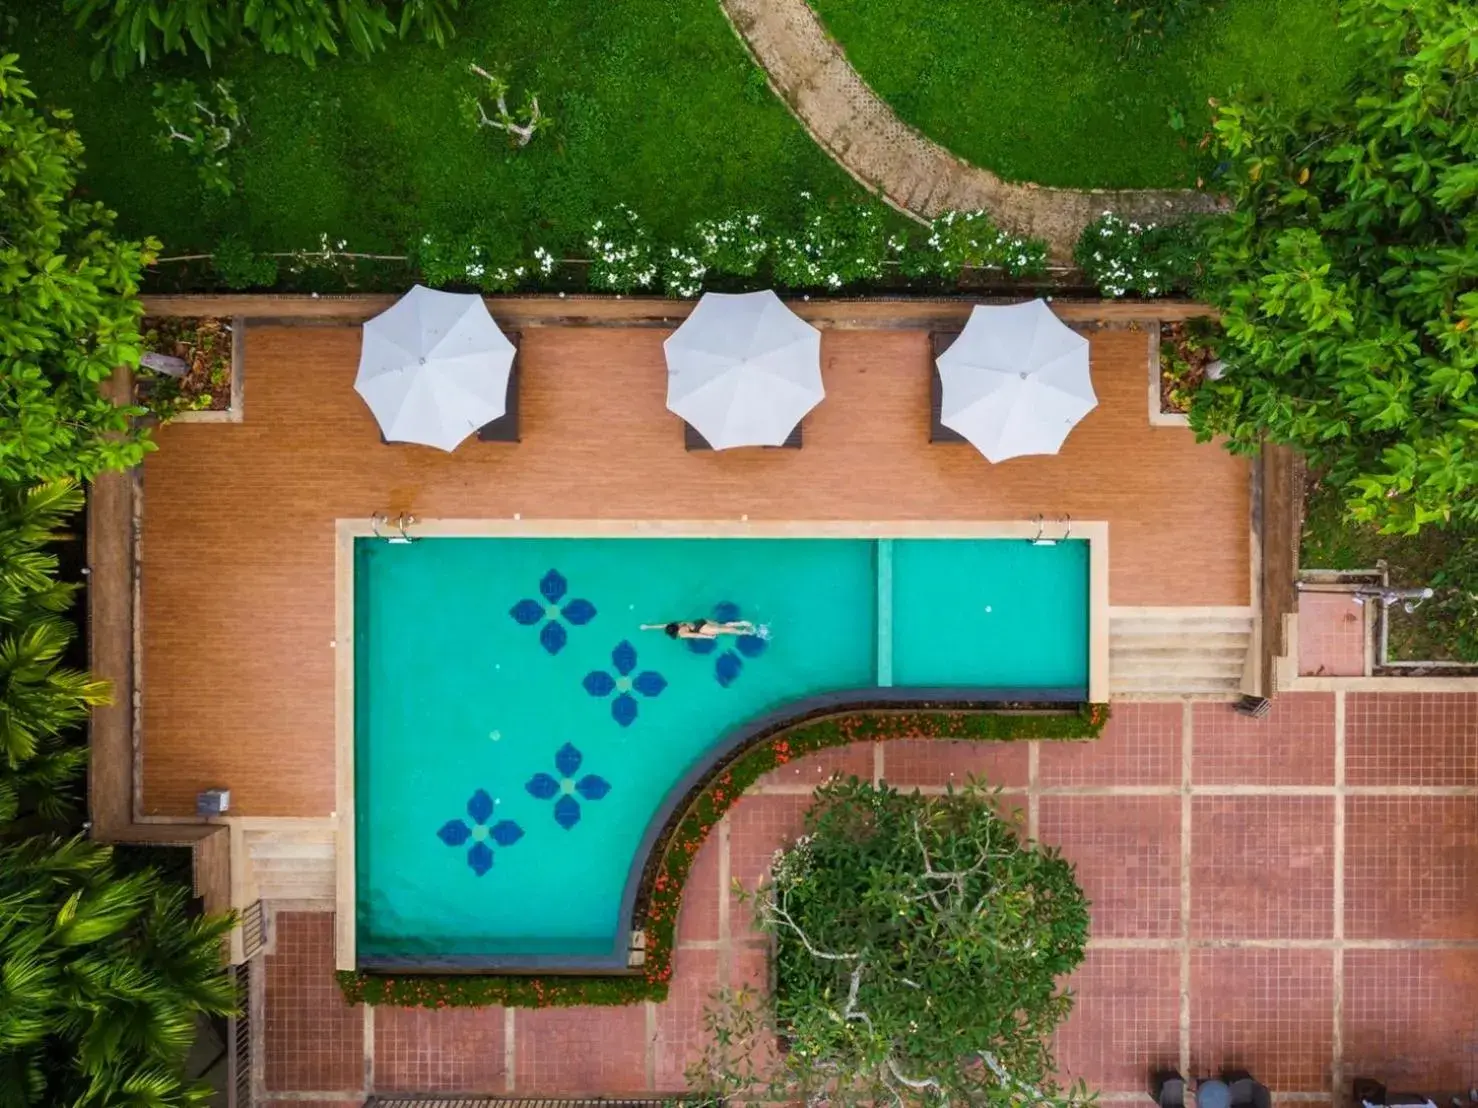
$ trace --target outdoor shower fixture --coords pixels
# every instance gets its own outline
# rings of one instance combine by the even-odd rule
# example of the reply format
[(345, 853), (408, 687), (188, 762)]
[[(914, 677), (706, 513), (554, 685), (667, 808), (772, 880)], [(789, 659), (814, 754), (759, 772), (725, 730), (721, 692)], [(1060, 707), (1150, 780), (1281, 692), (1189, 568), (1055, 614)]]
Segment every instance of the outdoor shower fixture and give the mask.
[(1355, 591), (1351, 597), (1354, 603), (1362, 606), (1370, 601), (1375, 601), (1387, 608), (1399, 602), (1406, 613), (1412, 613), (1426, 600), (1434, 597), (1434, 591), (1431, 587), (1411, 588), (1362, 588)]
[[(372, 531), (375, 537), (384, 539), (391, 544), (408, 544), (414, 541), (408, 530), (416, 521), (415, 517), (406, 513), (400, 513), (393, 521), (388, 513), (378, 512), (371, 516)], [(381, 527), (394, 528), (394, 533), (386, 534)]]
[(1045, 517), (1040, 513), (1034, 520), (1037, 526), (1037, 533), (1032, 539), (1028, 540), (1033, 546), (1053, 546), (1070, 538), (1071, 530), (1071, 517), (1066, 514), (1055, 521), (1063, 527), (1062, 535), (1055, 537), (1045, 537)]

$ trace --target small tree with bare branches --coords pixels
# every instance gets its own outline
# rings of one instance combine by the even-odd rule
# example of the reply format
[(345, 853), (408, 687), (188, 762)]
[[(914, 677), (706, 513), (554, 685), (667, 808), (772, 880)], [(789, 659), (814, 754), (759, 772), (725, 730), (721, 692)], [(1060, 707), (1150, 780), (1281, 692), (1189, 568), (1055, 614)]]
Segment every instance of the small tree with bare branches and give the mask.
[(722, 994), (708, 1012), (706, 1052), (688, 1075), (699, 1090), (790, 1103), (905, 1106), (988, 1105), (998, 1108), (1062, 1107), (1089, 1097), (1083, 1086), (1064, 1091), (1055, 1081), (1050, 1037), (1072, 1006), (1057, 980), (1081, 963), (1088, 934), (1088, 905), (1069, 864), (1053, 850), (1022, 842), (987, 790), (975, 783), (940, 798), (905, 794), (853, 780), (824, 785), (806, 819), (806, 834), (776, 858), (770, 879), (753, 894), (757, 924), (774, 939), (774, 990), (768, 997), (747, 990)]
[[(511, 88), (505, 79), (475, 64), (468, 66), (473, 74), (483, 79), (486, 85), (482, 95), (470, 95), (465, 99), (469, 116), (478, 127), (486, 127), (506, 132), (510, 146), (525, 147), (538, 132), (554, 125), (554, 119), (541, 111), (537, 93), (527, 90), (517, 113), (511, 112), (506, 103)], [(494, 102), (494, 112), (490, 115), (483, 103), (483, 94)]]

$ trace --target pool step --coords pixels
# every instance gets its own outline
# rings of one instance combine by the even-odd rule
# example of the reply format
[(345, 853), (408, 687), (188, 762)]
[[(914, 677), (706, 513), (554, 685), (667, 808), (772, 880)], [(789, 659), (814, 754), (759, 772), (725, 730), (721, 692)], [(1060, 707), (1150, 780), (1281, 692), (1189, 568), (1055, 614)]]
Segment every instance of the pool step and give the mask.
[(1117, 698), (1193, 697), (1233, 699), (1240, 696), (1255, 627), (1251, 608), (1110, 608), (1110, 693)]
[(285, 824), (280, 828), (251, 827), (243, 831), (243, 839), (249, 864), (243, 877), (247, 885), (248, 899), (310, 901), (332, 906), (335, 896), (336, 865), (334, 829), (327, 825)]

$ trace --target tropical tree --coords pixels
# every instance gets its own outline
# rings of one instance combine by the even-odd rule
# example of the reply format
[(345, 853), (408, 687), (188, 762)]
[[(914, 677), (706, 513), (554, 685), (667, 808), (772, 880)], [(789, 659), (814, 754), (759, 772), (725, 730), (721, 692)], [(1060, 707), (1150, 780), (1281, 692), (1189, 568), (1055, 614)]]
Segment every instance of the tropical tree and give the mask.
[(211, 1088), (184, 1078), (185, 1061), (199, 1014), (226, 1014), (234, 1009), (234, 989), (221, 967), (221, 944), (231, 924), (230, 917), (191, 917), (186, 908), (186, 889), (166, 883), (154, 870), (119, 873), (109, 848), (84, 839), (37, 836), (0, 847), (0, 1108), (65, 1105), (77, 1108), (158, 1107), (208, 1103)]
[(120, 366), (136, 366), (140, 355), (138, 283), (142, 267), (152, 261), (159, 244), (150, 238), (140, 243), (117, 240), (110, 234), (116, 215), (99, 203), (79, 199), (76, 188), (83, 147), (66, 111), (38, 112), (32, 105), (34, 94), (16, 66), (16, 54), (0, 55), (0, 480), (30, 481), (69, 476), (87, 479), (102, 469), (137, 464), (146, 446), (131, 421), (141, 410), (115, 405), (103, 396), (99, 386)]
[(59, 536), (64, 520), (82, 507), (82, 494), (73, 482), (64, 480), (29, 487), (0, 483), (0, 821), (15, 817), (6, 807), (18, 799), (6, 789), (24, 780), (50, 781), (81, 764), (67, 733), (85, 720), (91, 708), (107, 700), (107, 685), (61, 663), (75, 630), (62, 614), (70, 604), (77, 586), (57, 582), (58, 558), (49, 547)]
[(1056, 983), (1083, 960), (1089, 908), (1069, 864), (1054, 851), (1024, 843), (978, 784), (938, 798), (906, 794), (854, 780), (824, 785), (806, 819), (805, 835), (776, 858), (769, 880), (754, 895), (758, 925), (775, 939), (775, 987), (771, 996), (725, 993), (707, 1015), (710, 1042), (689, 1077), (699, 1088), (718, 1093), (744, 1092), (777, 1102), (910, 1105), (1058, 1103), (1087, 1096), (1080, 1088), (1065, 1095), (1055, 1082), (1050, 1036), (1071, 1009), (1071, 998)]
[(1478, 522), (1478, 93), (1478, 9), (1468, 0), (1347, 0), (1343, 26), (1363, 47), (1364, 63), (1344, 100), (1293, 117), (1265, 105), (1231, 104), (1221, 107), (1214, 125), (1236, 209), (1211, 232), (1208, 296), (1222, 312), (1226, 374), (1197, 391), (1190, 423), (1202, 438), (1223, 434), (1234, 451), (1253, 452), (1265, 438), (1298, 447), (1343, 495), (1352, 517), (1393, 532), (1414, 532), (1428, 523)]
[(148, 869), (124, 874), (105, 845), (56, 833), (72, 815), (87, 754), (76, 728), (107, 694), (106, 685), (61, 664), (75, 630), (63, 617), (75, 596), (75, 586), (58, 583), (55, 544), (83, 499), (74, 482), (63, 480), (31, 486), (0, 482), (0, 1106), (157, 1107), (205, 1103), (211, 1091), (185, 1079), (185, 1060), (200, 1014), (224, 1014), (234, 1006), (233, 988), (221, 969), (221, 945), (231, 920), (194, 917), (187, 909), (187, 891)]

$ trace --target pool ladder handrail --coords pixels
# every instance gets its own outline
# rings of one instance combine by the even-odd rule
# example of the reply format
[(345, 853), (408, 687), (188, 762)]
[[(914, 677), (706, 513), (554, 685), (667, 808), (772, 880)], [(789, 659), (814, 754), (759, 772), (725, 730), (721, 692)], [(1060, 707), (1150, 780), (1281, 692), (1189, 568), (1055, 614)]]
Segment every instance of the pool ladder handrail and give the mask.
[(1037, 533), (1032, 539), (1028, 540), (1033, 546), (1054, 546), (1063, 541), (1067, 541), (1071, 534), (1071, 518), (1069, 513), (1058, 518), (1055, 522), (1062, 524), (1064, 529), (1061, 537), (1053, 538), (1045, 536), (1045, 516), (1039, 513), (1034, 520), (1037, 526)]
[[(381, 538), (392, 544), (408, 544), (415, 541), (408, 528), (418, 520), (412, 515), (402, 512), (392, 522), (388, 512), (376, 512), (371, 517), (371, 526), (374, 537)], [(396, 534), (385, 534), (381, 529), (382, 525), (394, 527)]]

